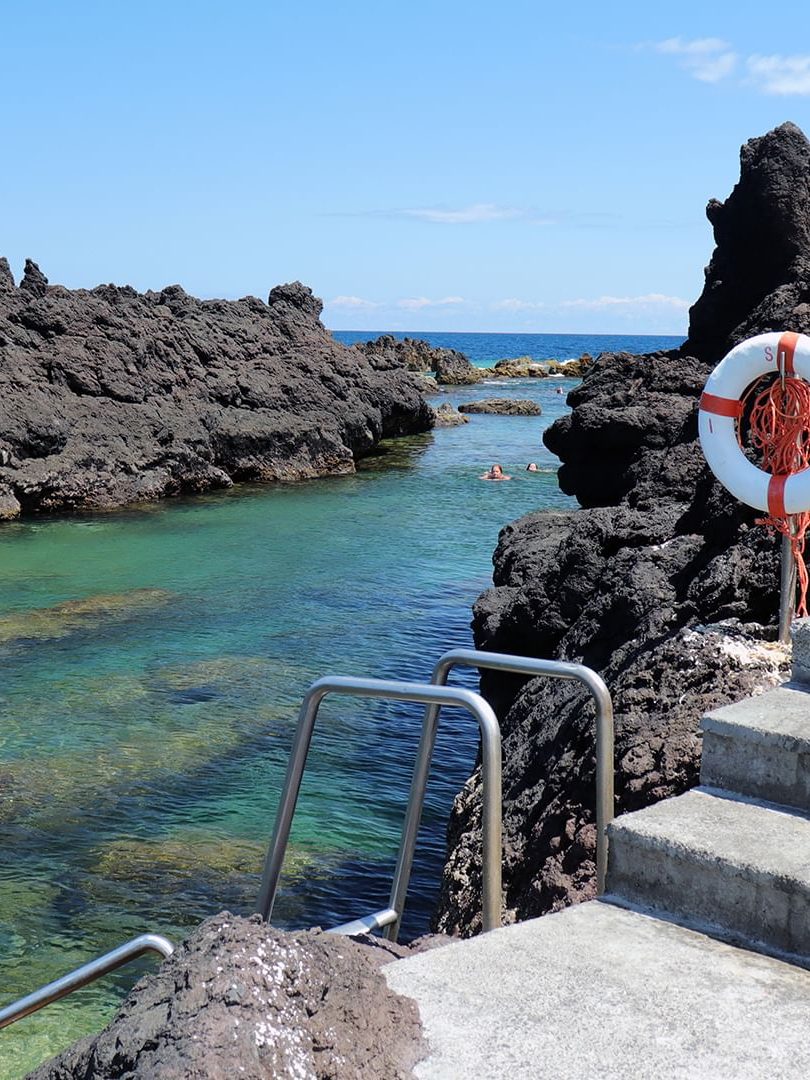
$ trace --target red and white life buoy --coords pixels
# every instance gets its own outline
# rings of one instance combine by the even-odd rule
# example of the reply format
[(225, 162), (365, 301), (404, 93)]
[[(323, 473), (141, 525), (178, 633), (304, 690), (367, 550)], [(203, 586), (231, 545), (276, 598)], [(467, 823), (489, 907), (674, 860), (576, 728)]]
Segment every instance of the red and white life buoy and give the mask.
[(810, 383), (810, 336), (794, 333), (767, 333), (749, 339), (733, 348), (711, 373), (700, 400), (699, 411), (699, 437), (704, 454), (711, 470), (732, 495), (751, 506), (779, 518), (810, 510), (810, 467), (789, 475), (773, 475), (759, 468), (747, 459), (739, 444), (735, 423), (742, 413), (742, 398), (745, 391), (758, 377), (774, 372), (801, 378)]

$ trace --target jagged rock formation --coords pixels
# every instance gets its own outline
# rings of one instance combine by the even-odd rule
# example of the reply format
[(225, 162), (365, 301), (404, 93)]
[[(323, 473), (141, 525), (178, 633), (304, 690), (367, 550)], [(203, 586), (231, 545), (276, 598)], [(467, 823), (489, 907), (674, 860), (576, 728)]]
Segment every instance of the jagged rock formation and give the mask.
[(112, 1022), (99, 1035), (87, 1037), (30, 1074), (29, 1080), (149, 1080), (159, 1077), (189, 1080), (272, 1080), (281, 1076), (308, 1080), (350, 1080), (359, 1077), (405, 1080), (425, 1051), (416, 1003), (391, 991), (379, 969), (385, 963), (409, 951), (389, 943), (370, 944), (311, 930), (288, 934), (265, 925), (257, 915), (247, 919), (224, 913), (203, 922), (154, 975), (145, 977), (135, 987)]
[(470, 402), (459, 405), (459, 411), (463, 413), (523, 416), (534, 416), (541, 415), (542, 409), (538, 403), (530, 400), (506, 398), (493, 398), (474, 402)]
[[(697, 440), (697, 399), (712, 366), (727, 348), (751, 334), (773, 330), (810, 331), (810, 195), (810, 143), (789, 123), (743, 147), (741, 180), (725, 204), (708, 204), (717, 242), (702, 295), (692, 309), (689, 339), (682, 349), (648, 356), (604, 355), (586, 370), (582, 384), (568, 395), (573, 411), (546, 431), (545, 442), (562, 460), (559, 484), (585, 507), (577, 512), (534, 513), (504, 528), (494, 558), (494, 586), (475, 605), (474, 634), (479, 648), (581, 661), (601, 671), (613, 695), (616, 714), (617, 809), (631, 810), (680, 792), (697, 782), (700, 747), (698, 724), (703, 711), (748, 695), (787, 676), (785, 651), (772, 644), (778, 604), (779, 544), (754, 522), (758, 514), (733, 500), (707, 471)], [(504, 736), (504, 789), (505, 905), (509, 919), (537, 915), (594, 894), (594, 716), (586, 695), (572, 684), (510, 679), (489, 674), (481, 682), (501, 718)], [(477, 771), (457, 798), (452, 815), (438, 926), (467, 933), (476, 930), (480, 908), (479, 777)]]
[(763, 137), (750, 140), (741, 150), (741, 179), (725, 202), (710, 200), (706, 213), (713, 227), (716, 247), (707, 270), (704, 291), (691, 309), (687, 350), (714, 365), (733, 345), (756, 333), (788, 328), (805, 333), (810, 329), (810, 144), (801, 129), (787, 122)]
[(357, 344), (352, 347), (371, 360), (393, 366), (405, 365), (409, 369), (422, 372), (433, 371), (439, 384), (464, 385), (476, 383), (484, 377), (485, 371), (473, 365), (465, 355), (457, 350), (431, 346), (426, 340), (406, 338), (398, 341), (391, 335), (383, 335), (375, 340)]
[(290, 480), (353, 471), (355, 460), (370, 451), (380, 439), (429, 429), (434, 418), (411, 376), (395, 358), (369, 357), (338, 344), (320, 323), (321, 302), (299, 283), (273, 288), (266, 304), (253, 296), (234, 301), (194, 299), (177, 286), (139, 295), (133, 288), (104, 285), (88, 291), (53, 286), (30, 259), (18, 289), (5, 259), (0, 261), (0, 520), (24, 513), (107, 508), (183, 492), (198, 492), (246, 480)]

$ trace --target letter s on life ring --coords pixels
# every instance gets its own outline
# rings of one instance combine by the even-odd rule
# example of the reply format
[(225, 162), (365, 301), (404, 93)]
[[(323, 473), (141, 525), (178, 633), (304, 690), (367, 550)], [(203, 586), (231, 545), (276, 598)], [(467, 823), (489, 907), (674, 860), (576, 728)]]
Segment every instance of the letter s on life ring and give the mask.
[(711, 373), (700, 400), (698, 423), (701, 447), (711, 470), (733, 496), (752, 507), (778, 517), (810, 510), (810, 467), (788, 476), (773, 476), (748, 461), (739, 444), (735, 424), (742, 411), (741, 399), (746, 389), (755, 379), (769, 373), (782, 372), (810, 381), (810, 336), (793, 333), (769, 333), (756, 336), (741, 343), (732, 349)]

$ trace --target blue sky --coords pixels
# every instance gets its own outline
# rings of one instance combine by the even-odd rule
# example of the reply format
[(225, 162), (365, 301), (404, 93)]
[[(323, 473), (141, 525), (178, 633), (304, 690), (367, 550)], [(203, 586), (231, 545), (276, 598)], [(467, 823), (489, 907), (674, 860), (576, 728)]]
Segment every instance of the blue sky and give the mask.
[(700, 291), (713, 239), (703, 210), (709, 197), (726, 197), (737, 178), (739, 145), (790, 118), (810, 133), (810, 6), (736, 3), (531, 3), (425, 2), (259, 3), (64, 3), (12, 4), (4, 0), (0, 41), (3, 167), (0, 171), (0, 249), (18, 273), (26, 256), (34, 257), (52, 280), (74, 287), (114, 281), (146, 289), (176, 282), (203, 296), (265, 295), (273, 284), (300, 278), (326, 301), (324, 321), (333, 328), (536, 331), (683, 332), (689, 305)]

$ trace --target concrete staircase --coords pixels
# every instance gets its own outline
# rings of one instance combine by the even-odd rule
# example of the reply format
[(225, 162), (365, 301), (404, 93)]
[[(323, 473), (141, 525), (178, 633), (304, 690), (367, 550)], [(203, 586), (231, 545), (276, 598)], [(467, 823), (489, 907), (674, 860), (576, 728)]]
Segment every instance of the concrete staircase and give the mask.
[(680, 923), (801, 962), (810, 962), (810, 797), (810, 692), (787, 684), (768, 693), (713, 712), (703, 719), (704, 738), (700, 788), (635, 813), (622, 816), (612, 824), (608, 890), (617, 900), (667, 915)]
[(634, 1078), (806, 1078), (810, 1073), (810, 761), (810, 621), (794, 640), (794, 682), (705, 716), (700, 788), (616, 820), (612, 826), (607, 896), (600, 900), (396, 962), (384, 970), (391, 986), (417, 1000), (432, 1053), (415, 1071), (424, 1080), (455, 1080), (459, 1078)]

